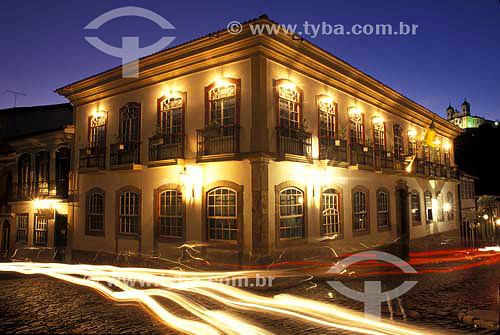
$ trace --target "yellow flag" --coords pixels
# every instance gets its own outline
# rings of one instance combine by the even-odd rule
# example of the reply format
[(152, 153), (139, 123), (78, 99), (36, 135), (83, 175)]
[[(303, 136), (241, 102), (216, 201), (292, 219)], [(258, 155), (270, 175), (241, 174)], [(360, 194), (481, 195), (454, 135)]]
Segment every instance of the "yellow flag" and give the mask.
[(426, 131), (423, 141), (424, 143), (431, 147), (434, 147), (435, 145), (434, 141), (435, 139), (436, 132), (435, 131), (434, 121), (433, 120), (431, 124), (429, 127)]

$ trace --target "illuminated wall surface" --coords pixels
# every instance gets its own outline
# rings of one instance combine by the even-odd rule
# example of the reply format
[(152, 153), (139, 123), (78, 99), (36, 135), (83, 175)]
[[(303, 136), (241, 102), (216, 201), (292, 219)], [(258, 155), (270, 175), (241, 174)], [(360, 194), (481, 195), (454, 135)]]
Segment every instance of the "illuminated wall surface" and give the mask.
[[(301, 44), (307, 50), (297, 55), (298, 42), (290, 39), (279, 41), (277, 37), (254, 37), (243, 33), (235, 37), (222, 34), (217, 41), (223, 47), (211, 48), (215, 40), (195, 41), (166, 52), (176, 61), (158, 61), (138, 79), (124, 79), (106, 73), (58, 90), (74, 103), (76, 128), (72, 159), (75, 175), (70, 188), (75, 190), (77, 202), (57, 205), (56, 209), (68, 214), (71, 247), (77, 250), (132, 251), (144, 253), (167, 253), (184, 241), (203, 241), (214, 249), (250, 253), (270, 253), (287, 247), (308, 248), (319, 244), (349, 247), (360, 244), (377, 245), (393, 242), (398, 236), (397, 187), (419, 194), (421, 221), (414, 221), (409, 213), (410, 237), (416, 238), (457, 228), (456, 180), (448, 176), (429, 176), (404, 172), (404, 167), (387, 169), (362, 162), (367, 157), (374, 158), (373, 149), (377, 144), (385, 160), (392, 160), (395, 149), (395, 124), (400, 126), (402, 153), (408, 154), (411, 139), (416, 142), (419, 158), (422, 154), (421, 142), (428, 127), (434, 119), (436, 134), (430, 159), (438, 165), (445, 165), (445, 152), (449, 153), (449, 166), (454, 167), (452, 142), (458, 131), (456, 127), (342, 62), (309, 45)], [(324, 127), (331, 130), (331, 149), (345, 144), (346, 158), (344, 164), (337, 164), (320, 145)], [(170, 143), (183, 152), (167, 159), (151, 160), (151, 151)], [(178, 124), (182, 127), (182, 145), (176, 140), (162, 135), (157, 129)], [(90, 128), (103, 125), (104, 152), (96, 150), (97, 141)], [(160, 214), (165, 189), (175, 191), (180, 198), (168, 198), (169, 209)], [(139, 121), (120, 122), (120, 112), (125, 105), (128, 113), (137, 113)], [(424, 192), (431, 192), (433, 218), (427, 222)], [(15, 210), (35, 214), (35, 207), (46, 204), (22, 203)], [(354, 198), (355, 190), (363, 190), (366, 205), (360, 207)], [(366, 215), (361, 229), (356, 229), (352, 214)], [(103, 210), (87, 197), (94, 192), (100, 193)], [(380, 192), (387, 192), (388, 199), (381, 208), (377, 201)], [(183, 109), (183, 120), (179, 124), (175, 119), (175, 108)], [(161, 226), (181, 228), (182, 233), (162, 230)], [(328, 121), (320, 118), (320, 109), (333, 118)], [(388, 225), (380, 226), (377, 221), (386, 216)], [(165, 121), (159, 110), (170, 109)], [(136, 198), (121, 196), (127, 192), (138, 194)], [(354, 145), (353, 135), (360, 141), (359, 148)], [(356, 152), (357, 161), (353, 162), (352, 147)], [(105, 161), (96, 163), (102, 153)]]

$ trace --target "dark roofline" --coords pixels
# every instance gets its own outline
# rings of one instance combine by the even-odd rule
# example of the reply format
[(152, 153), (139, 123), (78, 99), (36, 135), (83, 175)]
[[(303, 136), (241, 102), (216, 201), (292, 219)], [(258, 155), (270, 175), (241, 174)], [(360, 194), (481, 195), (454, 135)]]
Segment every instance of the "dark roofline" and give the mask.
[(20, 139), (27, 138), (48, 133), (59, 131), (63, 131), (70, 124), (56, 128), (45, 130), (37, 131), (29, 133), (13, 136), (2, 139), (3, 142), (5, 143), (13, 141)]
[(34, 106), (14, 107), (4, 109), (0, 109), (0, 113), (18, 112), (23, 111), (29, 111), (33, 110), (34, 111), (39, 110), (66, 109), (72, 109), (72, 107), (71, 103), (59, 103), (61, 104), (41, 105)]

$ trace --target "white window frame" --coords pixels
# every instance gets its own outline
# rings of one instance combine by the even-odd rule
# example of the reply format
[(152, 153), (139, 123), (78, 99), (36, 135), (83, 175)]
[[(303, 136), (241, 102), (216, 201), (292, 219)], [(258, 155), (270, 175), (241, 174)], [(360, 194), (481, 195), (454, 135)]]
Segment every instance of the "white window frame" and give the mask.
[(35, 217), (34, 228), (34, 235), (33, 233), (34, 244), (39, 245), (47, 245), (48, 239), (48, 230), (49, 218), (45, 216), (36, 215)]
[(303, 239), (305, 236), (305, 224), (304, 201), (304, 192), (300, 189), (296, 187), (286, 187), (279, 191), (279, 239), (284, 240)]
[(215, 123), (220, 127), (236, 125), (237, 109), (237, 85), (234, 83), (224, 82), (223, 84), (215, 86), (208, 91), (208, 108), (209, 124)]
[(27, 243), (28, 239), (29, 214), (28, 213), (24, 213), (22, 214), (17, 214), (16, 217), (16, 242), (23, 243)]
[(139, 234), (140, 214), (140, 193), (133, 191), (124, 191), (120, 194), (119, 215), (119, 230), (120, 234)]
[(380, 189), (377, 193), (377, 226), (380, 228), (386, 228), (390, 226), (390, 196), (389, 192)]
[(184, 235), (184, 215), (182, 194), (180, 191), (173, 189), (166, 189), (159, 192), (158, 199), (159, 203), (158, 222), (159, 237), (176, 238), (182, 238)]
[(339, 194), (336, 190), (332, 188), (328, 188), (322, 192), (322, 204), (321, 227), (321, 235), (326, 236), (340, 234), (340, 221), (339, 198)]
[(239, 228), (238, 215), (238, 192), (232, 188), (226, 187), (217, 187), (208, 191), (206, 195), (207, 239), (213, 241), (236, 242), (238, 241)]
[[(105, 212), (104, 203), (104, 195), (102, 192), (92, 191), (87, 196), (87, 228), (88, 232), (103, 232), (105, 227), (104, 224), (105, 220), (104, 219), (104, 210)], [(101, 228), (95, 228), (95, 223), (101, 224)], [(99, 205), (99, 201), (102, 203)]]
[(278, 87), (278, 97), (279, 119), (279, 125), (284, 128), (291, 129), (300, 129), (300, 124), (301, 113), (300, 106), (301, 103), (300, 98), (301, 98), (300, 93), (297, 89), (288, 84), (283, 84)]
[(364, 191), (358, 190), (353, 190), (353, 208), (352, 212), (353, 216), (353, 231), (358, 232), (364, 231), (368, 230), (368, 226), (369, 222), (368, 217), (369, 213), (368, 212), (368, 193)]

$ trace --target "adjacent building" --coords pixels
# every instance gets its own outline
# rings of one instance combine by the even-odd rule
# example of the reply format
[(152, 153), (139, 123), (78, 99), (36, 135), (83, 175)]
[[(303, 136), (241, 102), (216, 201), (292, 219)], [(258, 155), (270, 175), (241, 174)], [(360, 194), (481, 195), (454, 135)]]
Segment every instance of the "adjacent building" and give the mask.
[[(278, 254), (287, 249), (289, 254), (331, 252), (329, 247), (347, 250), (390, 243), (399, 238), (415, 238), (458, 229), (456, 208), (458, 179), (453, 154), (453, 139), (461, 131), (458, 127), (309, 42), (281, 32), (275, 35), (252, 35), (248, 24), (275, 24), (264, 16), (245, 24), (241, 33), (234, 35), (224, 30), (141, 59), (139, 78), (122, 78), (121, 68), (115, 68), (56, 90), (74, 105), (75, 135), (74, 139), (75, 197), (78, 201), (73, 209), (71, 244), (74, 250), (175, 255), (184, 242), (201, 241), (203, 253), (219, 260)], [(420, 140), (433, 121), (437, 135), (433, 147), (424, 145)], [(415, 155), (417, 159), (406, 172), (408, 159)]]
[(69, 182), (71, 166), (71, 149), (74, 131), (73, 120), (73, 107), (69, 104), (23, 107), (0, 110), (1, 129), (0, 182), (0, 202), (1, 250), (23, 249), (33, 247), (49, 248), (62, 254), (65, 250), (68, 227), (68, 216), (71, 206), (69, 200)]

